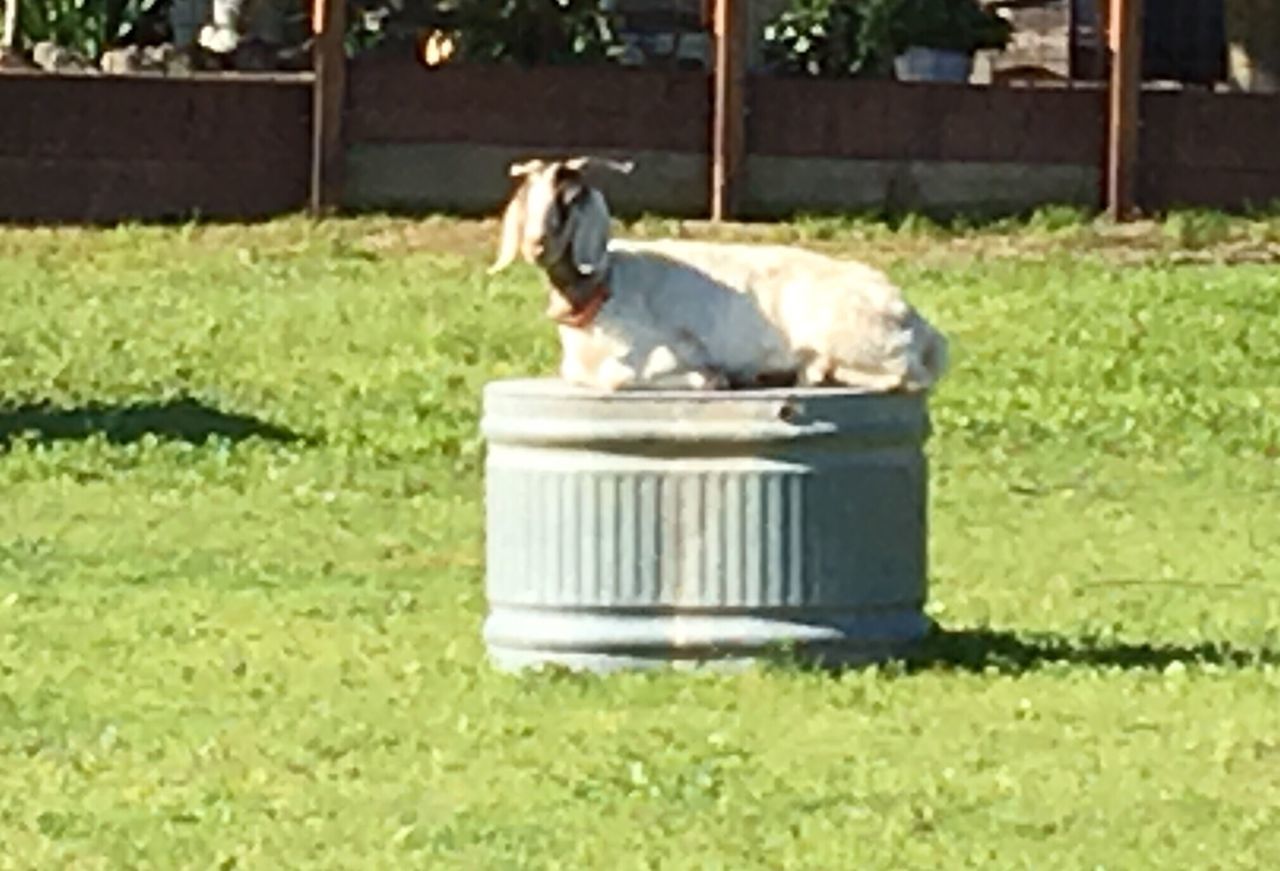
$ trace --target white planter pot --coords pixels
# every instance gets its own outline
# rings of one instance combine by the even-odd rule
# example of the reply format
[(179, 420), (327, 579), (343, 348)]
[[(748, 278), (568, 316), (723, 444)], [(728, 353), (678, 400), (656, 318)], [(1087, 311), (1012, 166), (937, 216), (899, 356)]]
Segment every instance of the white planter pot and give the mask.
[(919, 47), (912, 47), (895, 58), (895, 71), (897, 79), (901, 81), (924, 81), (965, 83), (969, 81), (973, 67), (973, 55), (968, 53)]

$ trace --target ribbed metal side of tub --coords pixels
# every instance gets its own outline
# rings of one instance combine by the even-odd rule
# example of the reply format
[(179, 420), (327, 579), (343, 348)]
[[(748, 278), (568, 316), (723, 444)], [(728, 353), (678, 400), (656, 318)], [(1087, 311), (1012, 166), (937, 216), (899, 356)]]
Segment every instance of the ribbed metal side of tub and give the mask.
[(925, 402), (920, 396), (878, 396), (831, 390), (712, 393), (594, 393), (551, 380), (495, 381), (485, 391), (488, 616), (484, 632), (490, 655), (504, 669), (553, 662), (597, 671), (674, 663), (744, 661), (785, 648), (832, 663), (867, 661), (899, 652), (925, 633), (927, 469), (922, 447), (929, 429)]

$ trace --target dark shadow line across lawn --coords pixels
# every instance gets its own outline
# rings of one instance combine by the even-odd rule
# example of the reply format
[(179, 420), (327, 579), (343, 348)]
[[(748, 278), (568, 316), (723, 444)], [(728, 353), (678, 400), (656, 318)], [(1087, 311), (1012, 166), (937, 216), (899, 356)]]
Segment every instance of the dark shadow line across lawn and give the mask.
[[(928, 636), (909, 650), (889, 648), (877, 655), (873, 648), (854, 655), (850, 665), (849, 651), (842, 647), (773, 645), (753, 652), (750, 657), (769, 670), (806, 672), (832, 676), (866, 667), (871, 662), (878, 662), (887, 675), (903, 675), (951, 671), (984, 674), (1021, 675), (1054, 665), (1130, 671), (1163, 671), (1176, 664), (1187, 666), (1213, 666), (1228, 669), (1246, 669), (1280, 665), (1280, 649), (1267, 646), (1252, 648), (1211, 641), (1194, 644), (1119, 641), (1092, 636), (1070, 637), (1058, 634), (981, 628), (946, 629), (935, 626)], [(741, 655), (741, 651), (683, 647), (683, 657), (708, 662)], [(652, 656), (651, 648), (616, 648), (610, 650), (614, 655)], [(543, 672), (575, 678), (586, 676), (560, 666), (544, 667)]]
[[(1177, 663), (1186, 666), (1205, 665), (1236, 669), (1280, 665), (1280, 649), (1268, 647), (1247, 648), (1227, 642), (1207, 641), (1195, 644), (1120, 641), (1093, 636), (1070, 637), (1053, 633), (1021, 632), (983, 627), (947, 629), (936, 625), (927, 637), (909, 650), (882, 659), (885, 668), (907, 674), (948, 670), (974, 673), (1025, 674), (1054, 664), (1131, 671), (1162, 671)], [(775, 667), (836, 674), (859, 666), (840, 665), (840, 649), (803, 651), (780, 649), (761, 658)]]
[(19, 438), (29, 438), (38, 443), (72, 440), (83, 440), (99, 435), (114, 444), (134, 443), (149, 434), (161, 439), (201, 444), (215, 438), (238, 442), (252, 438), (285, 443), (310, 440), (296, 432), (249, 415), (227, 412), (193, 398), (181, 397), (172, 400), (121, 404), (91, 403), (79, 407), (63, 408), (50, 403), (38, 403), (6, 407), (0, 404), (0, 451), (6, 448)]
[(989, 628), (946, 629), (939, 627), (904, 659), (911, 670), (946, 668), (978, 672), (1023, 673), (1050, 664), (1062, 664), (1130, 670), (1163, 670), (1175, 664), (1216, 666), (1238, 668), (1280, 664), (1280, 650), (1266, 647), (1245, 649), (1228, 642), (1207, 641), (1195, 644), (1166, 643), (1153, 641), (1129, 642), (1086, 636), (1074, 638), (1050, 633), (1027, 633)]

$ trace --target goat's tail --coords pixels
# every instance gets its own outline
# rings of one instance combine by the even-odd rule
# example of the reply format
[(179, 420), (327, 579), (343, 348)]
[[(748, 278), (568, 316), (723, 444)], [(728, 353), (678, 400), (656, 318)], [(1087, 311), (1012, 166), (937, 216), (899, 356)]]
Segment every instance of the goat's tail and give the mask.
[(945, 336), (922, 317), (916, 314), (911, 325), (911, 341), (907, 377), (907, 388), (913, 390), (928, 390), (946, 373), (950, 364), (949, 343)]

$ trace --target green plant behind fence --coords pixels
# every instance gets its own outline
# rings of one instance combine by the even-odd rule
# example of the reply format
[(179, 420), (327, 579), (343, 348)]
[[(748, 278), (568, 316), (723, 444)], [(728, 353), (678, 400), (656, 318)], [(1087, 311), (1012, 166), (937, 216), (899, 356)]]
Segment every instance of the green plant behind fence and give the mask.
[(987, 49), (1001, 49), (1008, 43), (1012, 31), (1009, 23), (974, 0), (793, 0), (766, 25), (762, 35), (765, 61), (784, 74), (834, 78), (889, 76), (894, 56), (913, 46), (966, 53)]
[(89, 57), (95, 57), (112, 45), (135, 41), (145, 24), (155, 20), (168, 5), (168, 0), (19, 0), (19, 30), (22, 38), (28, 45), (48, 41), (77, 51)]
[(513, 61), (522, 65), (575, 63), (607, 60), (618, 41), (613, 17), (601, 10), (598, 0), (464, 0), (457, 5), (461, 59), (480, 62)]

